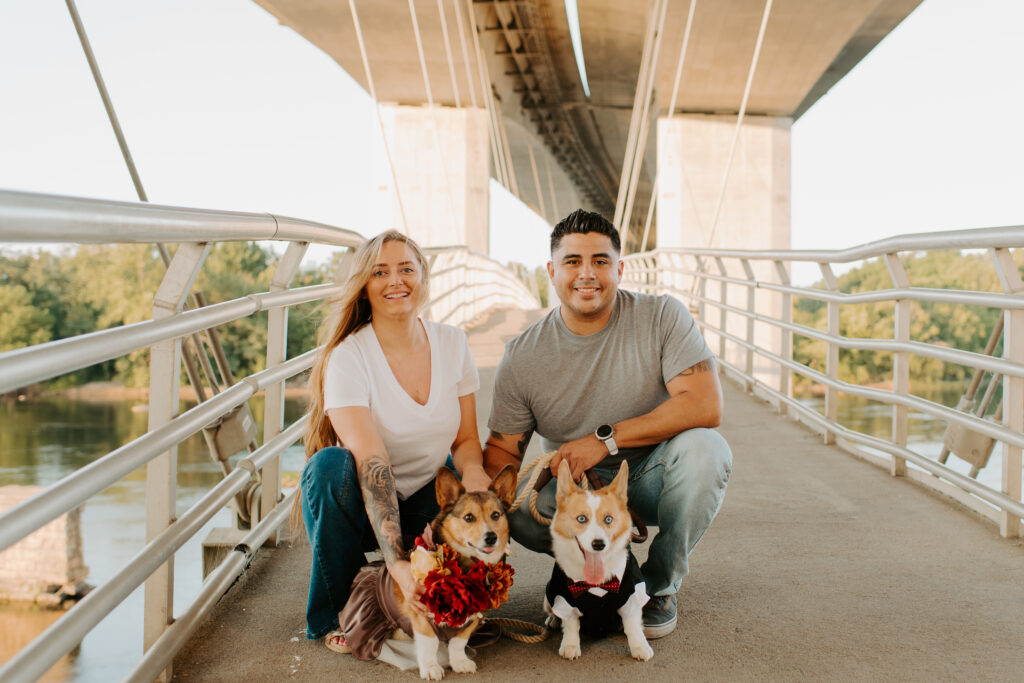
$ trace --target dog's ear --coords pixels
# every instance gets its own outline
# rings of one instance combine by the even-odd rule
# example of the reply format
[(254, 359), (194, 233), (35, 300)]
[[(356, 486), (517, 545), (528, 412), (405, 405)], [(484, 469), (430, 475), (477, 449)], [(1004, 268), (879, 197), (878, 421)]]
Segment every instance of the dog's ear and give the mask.
[(455, 473), (451, 471), (448, 467), (443, 466), (439, 468), (436, 477), (436, 497), (439, 506), (442, 510), (454, 503), (462, 494), (465, 490)]
[(576, 487), (576, 485), (572, 477), (571, 470), (567, 462), (563, 459), (559, 465), (557, 478), (556, 497), (556, 501), (560, 501), (565, 497), (571, 494)]
[(512, 464), (506, 464), (494, 478), (489, 486), (489, 490), (493, 491), (504, 504), (506, 508), (511, 507), (516, 495), (517, 477), (517, 472), (515, 468)]
[(609, 488), (615, 496), (619, 498), (625, 506), (627, 503), (628, 479), (629, 475), (627, 461), (623, 460), (620, 466), (619, 471), (615, 477), (609, 485)]

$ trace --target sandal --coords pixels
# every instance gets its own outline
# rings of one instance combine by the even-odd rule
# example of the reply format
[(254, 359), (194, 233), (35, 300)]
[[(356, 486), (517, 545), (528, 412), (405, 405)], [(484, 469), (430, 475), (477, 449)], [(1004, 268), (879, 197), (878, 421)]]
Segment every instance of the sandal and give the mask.
[(351, 653), (351, 648), (348, 644), (343, 633), (341, 631), (335, 630), (326, 635), (324, 642), (327, 648), (335, 653), (346, 654)]

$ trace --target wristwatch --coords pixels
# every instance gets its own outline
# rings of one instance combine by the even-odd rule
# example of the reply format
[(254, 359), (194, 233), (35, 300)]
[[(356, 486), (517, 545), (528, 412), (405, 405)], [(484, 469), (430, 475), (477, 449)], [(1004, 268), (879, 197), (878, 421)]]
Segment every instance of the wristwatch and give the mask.
[(605, 444), (610, 455), (616, 455), (618, 452), (618, 448), (614, 439), (614, 428), (609, 424), (602, 424), (596, 429), (594, 433), (596, 437)]

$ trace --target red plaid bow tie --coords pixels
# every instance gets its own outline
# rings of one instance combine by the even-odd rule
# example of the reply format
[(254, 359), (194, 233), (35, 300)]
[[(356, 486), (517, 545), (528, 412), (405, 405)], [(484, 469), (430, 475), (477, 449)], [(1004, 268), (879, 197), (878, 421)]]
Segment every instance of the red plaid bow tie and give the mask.
[(614, 577), (609, 581), (602, 584), (592, 584), (582, 581), (574, 581), (569, 583), (569, 589), (572, 596), (576, 597), (592, 588), (600, 588), (610, 592), (618, 592), (620, 588), (620, 582), (618, 578)]

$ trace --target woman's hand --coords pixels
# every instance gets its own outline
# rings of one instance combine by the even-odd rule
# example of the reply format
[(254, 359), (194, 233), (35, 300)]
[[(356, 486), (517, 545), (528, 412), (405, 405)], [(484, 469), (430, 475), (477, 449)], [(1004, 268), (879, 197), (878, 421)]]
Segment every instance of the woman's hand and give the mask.
[(419, 600), (424, 591), (424, 587), (413, 578), (411, 563), (407, 560), (400, 560), (393, 563), (388, 567), (388, 571), (401, 590), (407, 604), (415, 611), (426, 617), (431, 618), (428, 608)]
[(487, 490), (492, 480), (488, 475), (481, 464), (472, 464), (467, 466), (463, 472), (461, 480), (464, 487), (468, 492), (478, 491), (482, 492)]

